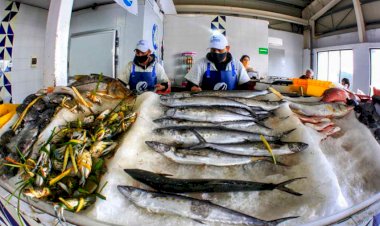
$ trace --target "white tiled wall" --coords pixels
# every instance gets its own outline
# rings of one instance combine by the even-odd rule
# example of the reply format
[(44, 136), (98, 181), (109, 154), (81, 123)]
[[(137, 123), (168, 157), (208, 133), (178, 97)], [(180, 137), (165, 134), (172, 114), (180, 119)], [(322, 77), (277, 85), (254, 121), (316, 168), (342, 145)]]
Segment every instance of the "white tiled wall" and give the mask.
[(160, 40), (162, 40), (162, 31), (163, 29), (162, 20), (153, 9), (155, 2), (153, 5), (149, 2), (140, 0), (138, 7), (138, 15), (136, 16), (129, 13), (116, 4), (113, 4), (100, 7), (95, 10), (90, 9), (86, 10), (83, 10), (73, 13), (70, 30), (71, 34), (82, 32), (92, 31), (102, 29), (113, 29), (117, 30), (119, 39), (119, 47), (117, 51), (118, 52), (119, 62), (117, 69), (117, 75), (121, 74), (129, 61), (133, 60), (135, 45), (140, 39), (145, 38), (151, 41), (153, 23), (159, 24), (159, 30)]
[[(45, 31), (47, 18), (47, 10), (29, 6), (24, 4), (21, 4), (19, 12), (17, 15), (14, 25), (14, 31), (15, 35), (13, 47), (13, 65), (11, 74), (12, 82), (12, 95), (14, 103), (20, 103), (28, 95), (42, 88), (43, 84), (44, 48)], [(37, 64), (35, 67), (31, 67), (31, 57), (37, 57)]]
[[(194, 59), (194, 62), (205, 56), (208, 51), (208, 44), (211, 34), (212, 36), (211, 21), (218, 15), (197, 15), (166, 15), (164, 21), (164, 39), (165, 43), (164, 62), (164, 67), (170, 79), (174, 80), (174, 85), (180, 85), (184, 81), (184, 77), (186, 72), (183, 66), (181, 53), (190, 51), (197, 53)], [(231, 52), (234, 57), (238, 59), (244, 54), (250, 55), (253, 61), (253, 67), (257, 69), (261, 75), (266, 76), (268, 71), (268, 55), (259, 55), (259, 48), (268, 48), (268, 21), (252, 19), (226, 16), (226, 35), (229, 41), (231, 48)]]
[[(276, 75), (283, 77), (299, 77), (303, 72), (303, 36), (301, 35), (288, 32), (284, 31), (269, 29), (269, 37), (273, 37), (282, 39), (283, 45), (278, 47), (274, 47), (270, 46), (270, 48), (278, 49), (284, 51), (285, 55), (283, 59), (283, 64), (277, 65), (271, 65), (271, 60), (269, 60), (269, 75), (273, 76)], [(269, 58), (271, 58), (271, 53), (269, 50)]]

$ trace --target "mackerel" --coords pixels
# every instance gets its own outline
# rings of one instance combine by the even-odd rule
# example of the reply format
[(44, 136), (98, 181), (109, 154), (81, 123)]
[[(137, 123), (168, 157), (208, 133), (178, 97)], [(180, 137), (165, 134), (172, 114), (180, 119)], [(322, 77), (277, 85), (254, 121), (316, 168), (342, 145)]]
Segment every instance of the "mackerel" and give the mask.
[(198, 149), (194, 150), (188, 149), (180, 149), (173, 146), (158, 142), (152, 141), (146, 141), (145, 143), (153, 150), (161, 154), (174, 162), (182, 164), (197, 165), (225, 166), (229, 166), (242, 165), (260, 161), (265, 161), (272, 162), (270, 157), (256, 157), (236, 155), (219, 152), (215, 151), (211, 149)]
[(137, 181), (141, 182), (158, 191), (172, 193), (181, 193), (202, 192), (206, 192), (210, 193), (215, 192), (228, 192), (251, 191), (273, 190), (277, 189), (288, 193), (297, 196), (303, 195), (293, 190), (286, 187), (285, 186), (293, 182), (303, 178), (296, 178), (281, 182), (277, 184), (271, 183), (265, 183), (249, 181), (237, 180), (211, 179), (183, 179), (169, 178), (167, 174), (158, 174), (151, 172), (139, 169), (124, 169), (125, 172)]
[(124, 186), (118, 185), (118, 189), (126, 198), (137, 206), (146, 209), (150, 212), (173, 215), (189, 218), (202, 223), (205, 221), (230, 224), (250, 225), (269, 226), (273, 226), (278, 224), (287, 220), (293, 219), (298, 217), (287, 217), (269, 221), (262, 220), (234, 210), (211, 203), (211, 202), (184, 196), (157, 192), (153, 192), (130, 186)]
[(308, 116), (329, 117), (342, 117), (348, 114), (353, 108), (352, 106), (347, 106), (346, 104), (338, 103), (323, 103), (315, 105), (310, 105), (294, 103), (289, 103), (290, 108), (295, 112), (302, 115)]

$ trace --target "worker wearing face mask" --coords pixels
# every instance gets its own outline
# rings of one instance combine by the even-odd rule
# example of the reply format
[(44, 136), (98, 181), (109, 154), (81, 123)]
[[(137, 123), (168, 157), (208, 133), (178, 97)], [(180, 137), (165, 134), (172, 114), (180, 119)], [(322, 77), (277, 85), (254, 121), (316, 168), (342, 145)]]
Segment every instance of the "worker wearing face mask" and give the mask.
[(163, 91), (167, 89), (169, 81), (163, 67), (157, 62), (154, 54), (151, 54), (151, 49), (147, 40), (140, 40), (137, 44), (135, 51), (135, 57), (133, 61), (129, 62), (120, 79), (130, 86), (129, 88), (139, 94), (140, 94), (146, 91)]
[(230, 48), (227, 40), (225, 36), (221, 34), (216, 34), (211, 37), (209, 45), (210, 52), (203, 58), (193, 65), (191, 69), (185, 77), (188, 82), (187, 88), (196, 93), (203, 90), (226, 90), (249, 89), (249, 83), (250, 79), (245, 69), (240, 61), (234, 59), (229, 52)]

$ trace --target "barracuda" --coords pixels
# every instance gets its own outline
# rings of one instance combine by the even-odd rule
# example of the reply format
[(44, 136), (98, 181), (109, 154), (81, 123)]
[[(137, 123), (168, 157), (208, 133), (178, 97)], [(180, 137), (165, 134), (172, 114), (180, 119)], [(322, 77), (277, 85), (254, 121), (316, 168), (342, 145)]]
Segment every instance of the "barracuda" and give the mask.
[(172, 93), (168, 95), (163, 96), (161, 97), (165, 99), (176, 98), (182, 98), (195, 96), (212, 97), (229, 97), (234, 98), (232, 97), (245, 98), (253, 98), (259, 96), (265, 95), (269, 93), (267, 90), (259, 91), (249, 91), (237, 90), (229, 91), (231, 90), (227, 91), (204, 91), (196, 93), (192, 92), (184, 92)]
[(240, 102), (239, 102), (229, 99), (217, 97), (191, 97), (187, 98), (177, 98), (179, 99), (172, 98), (168, 99), (162, 98), (160, 99), (160, 103), (165, 106), (172, 107), (233, 107), (240, 108), (244, 109), (248, 111), (254, 116), (255, 114), (253, 110), (248, 106)]
[(203, 223), (203, 221), (232, 224), (254, 225), (269, 226), (273, 226), (285, 221), (298, 217), (287, 217), (269, 221), (262, 220), (237, 211), (232, 210), (212, 203), (211, 202), (178, 195), (157, 192), (153, 192), (129, 186), (123, 186), (119, 185), (118, 188), (121, 193), (129, 200), (139, 207), (144, 208), (151, 212), (165, 214), (175, 215), (189, 218), (197, 221)]
[(206, 192), (227, 192), (250, 191), (275, 190), (276, 189), (297, 196), (303, 195), (293, 190), (286, 187), (285, 186), (293, 182), (305, 178), (296, 178), (285, 181), (277, 184), (271, 183), (265, 183), (249, 181), (237, 180), (209, 179), (182, 179), (170, 178), (165, 174), (158, 174), (151, 172), (139, 169), (124, 169), (125, 172), (137, 181), (141, 182), (158, 191), (164, 192), (175, 193)]
[[(204, 138), (206, 142), (211, 143), (226, 144), (241, 143), (251, 141), (261, 141), (260, 134), (241, 131), (229, 129), (224, 129), (205, 127), (195, 127), (191, 128), (175, 127), (167, 127), (163, 128), (158, 128), (154, 130), (157, 134), (163, 135), (178, 144), (190, 145), (194, 145), (199, 143), (198, 137), (194, 134), (194, 130)], [(270, 142), (278, 141), (282, 138), (279, 136), (271, 136), (265, 135), (265, 139)]]
[(210, 149), (199, 149), (195, 150), (187, 149), (177, 149), (176, 147), (158, 142), (152, 141), (146, 141), (145, 143), (153, 150), (163, 155), (173, 161), (181, 164), (200, 165), (226, 166), (242, 165), (260, 161), (272, 162), (271, 157), (257, 157), (245, 156), (229, 154), (221, 152), (214, 151)]

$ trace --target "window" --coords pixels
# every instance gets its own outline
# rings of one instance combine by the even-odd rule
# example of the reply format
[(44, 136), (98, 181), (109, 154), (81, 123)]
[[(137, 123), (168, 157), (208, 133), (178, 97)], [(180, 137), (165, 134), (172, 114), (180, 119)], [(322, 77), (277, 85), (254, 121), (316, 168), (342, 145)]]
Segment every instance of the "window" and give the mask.
[(349, 78), (352, 88), (353, 76), (353, 50), (338, 50), (336, 51), (330, 51), (318, 52), (317, 59), (317, 79), (330, 81), (335, 83), (339, 83), (344, 78)]
[(380, 89), (380, 49), (371, 49), (371, 86), (373, 87), (377, 87), (375, 88)]

